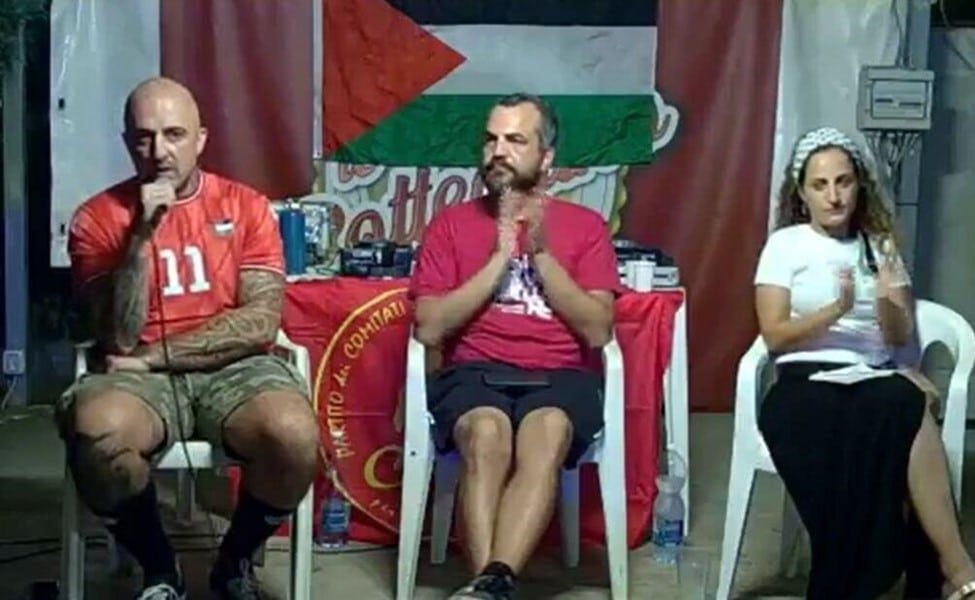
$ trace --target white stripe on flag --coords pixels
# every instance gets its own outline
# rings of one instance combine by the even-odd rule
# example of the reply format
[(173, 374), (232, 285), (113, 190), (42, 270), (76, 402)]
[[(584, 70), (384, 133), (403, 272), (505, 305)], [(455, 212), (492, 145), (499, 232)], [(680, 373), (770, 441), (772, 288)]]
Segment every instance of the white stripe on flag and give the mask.
[(554, 95), (593, 94), (615, 95), (620, 94), (649, 95), (653, 89), (657, 36), (656, 27), (563, 27), (492, 25), (468, 25), (432, 26), (423, 27), (468, 59), (456, 70), (427, 90), (425, 94), (495, 94), (520, 91)]
[(65, 248), (67, 223), (80, 202), (103, 188), (132, 174), (132, 167), (121, 140), (124, 101), (130, 90), (142, 80), (160, 74), (160, 21), (159, 0), (127, 0), (123, 2), (105, 2), (101, 0), (54, 0), (51, 7), (50, 43), (51, 67), (50, 115), (52, 176), (51, 265), (58, 267), (68, 266)]

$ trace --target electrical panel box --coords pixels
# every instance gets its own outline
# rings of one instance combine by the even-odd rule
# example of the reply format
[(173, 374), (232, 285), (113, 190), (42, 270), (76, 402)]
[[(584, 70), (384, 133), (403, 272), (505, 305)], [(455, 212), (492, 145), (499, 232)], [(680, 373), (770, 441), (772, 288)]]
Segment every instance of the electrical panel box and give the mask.
[(859, 76), (857, 112), (857, 126), (861, 131), (880, 130), (909, 131), (924, 131), (930, 129), (932, 111), (934, 71), (885, 66), (863, 66)]
[(16, 376), (25, 374), (26, 369), (25, 367), (24, 352), (21, 350), (4, 350), (2, 354), (2, 361), (3, 375), (10, 376)]

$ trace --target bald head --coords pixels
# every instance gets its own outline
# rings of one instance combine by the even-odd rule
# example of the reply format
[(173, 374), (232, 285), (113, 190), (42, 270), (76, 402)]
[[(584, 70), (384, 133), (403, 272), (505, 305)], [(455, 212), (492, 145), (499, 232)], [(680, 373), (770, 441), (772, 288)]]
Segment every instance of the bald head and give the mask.
[(198, 158), (205, 145), (206, 129), (201, 126), (199, 110), (192, 93), (180, 83), (164, 77), (156, 77), (140, 83), (127, 98), (124, 111), (125, 141), (139, 176), (143, 181), (168, 180), (176, 187), (177, 193), (186, 192), (188, 186), (195, 186)]
[(126, 100), (124, 112), (124, 122), (127, 130), (132, 127), (135, 113), (151, 108), (156, 104), (166, 104), (182, 114), (189, 125), (200, 126), (199, 109), (191, 92), (185, 86), (174, 80), (164, 77), (154, 77), (144, 81), (134, 88)]

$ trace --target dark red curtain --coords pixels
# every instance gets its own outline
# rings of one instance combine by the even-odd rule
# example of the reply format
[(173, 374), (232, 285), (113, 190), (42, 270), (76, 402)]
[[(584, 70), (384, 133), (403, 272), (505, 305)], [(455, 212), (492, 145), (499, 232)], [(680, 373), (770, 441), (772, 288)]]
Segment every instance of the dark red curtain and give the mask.
[(756, 334), (751, 281), (759, 252), (766, 236), (777, 90), (782, 0), (719, 2), (703, 0), (661, 0), (659, 5), (656, 86), (668, 103), (677, 107), (681, 122), (676, 138), (662, 150), (654, 165), (631, 169), (627, 183), (629, 198), (622, 217), (621, 235), (660, 248), (675, 257), (690, 298), (688, 310), (690, 389), (693, 410), (728, 411), (733, 403), (733, 382), (738, 360)]
[(193, 91), (200, 105), (202, 117), (209, 130), (209, 142), (202, 161), (206, 168), (249, 184), (275, 200), (310, 193), (313, 181), (313, 31), (312, 4), (307, 1), (242, 1), (228, 0), (184, 1), (160, 1), (162, 73), (184, 83)]

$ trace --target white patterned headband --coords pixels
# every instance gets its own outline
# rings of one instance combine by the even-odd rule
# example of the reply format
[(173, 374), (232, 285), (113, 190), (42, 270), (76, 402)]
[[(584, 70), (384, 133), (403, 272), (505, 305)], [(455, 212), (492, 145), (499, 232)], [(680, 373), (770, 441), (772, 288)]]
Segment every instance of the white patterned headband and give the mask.
[(823, 148), (832, 146), (839, 147), (847, 151), (862, 172), (865, 165), (860, 150), (853, 140), (841, 131), (831, 127), (824, 127), (805, 133), (797, 143), (793, 155), (791, 167), (793, 177), (798, 183), (802, 169), (810, 155)]

